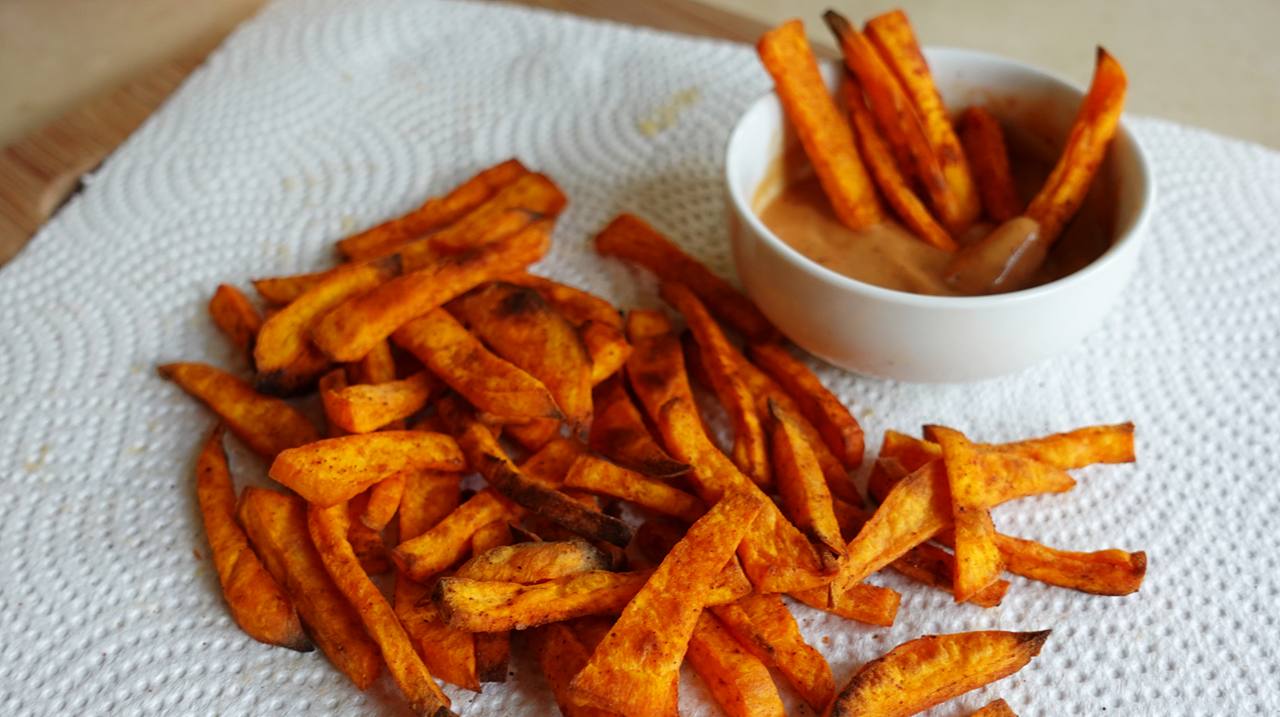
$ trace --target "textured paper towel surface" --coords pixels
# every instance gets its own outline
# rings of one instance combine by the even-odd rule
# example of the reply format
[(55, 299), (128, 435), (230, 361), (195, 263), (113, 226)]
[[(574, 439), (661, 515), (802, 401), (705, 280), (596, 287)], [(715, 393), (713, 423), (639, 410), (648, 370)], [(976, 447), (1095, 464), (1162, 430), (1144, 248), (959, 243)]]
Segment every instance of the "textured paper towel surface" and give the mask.
[[(333, 239), (410, 207), (488, 164), (512, 155), (557, 178), (572, 199), (541, 271), (633, 307), (658, 305), (648, 277), (588, 252), (586, 238), (620, 210), (640, 212), (721, 273), (730, 274), (721, 192), (722, 145), (737, 114), (769, 85), (750, 49), (491, 5), (395, 3), (286, 2), (270, 7), (231, 38), (0, 276), (0, 706), (2, 714), (397, 714), (403, 709), (388, 681), (362, 696), (317, 653), (298, 654), (253, 643), (236, 629), (221, 601), (195, 509), (192, 470), (197, 444), (212, 422), (207, 412), (154, 375), (162, 360), (193, 359), (246, 368), (209, 325), (203, 306), (217, 282), (309, 270), (329, 261)], [(953, 605), (950, 597), (884, 574), (874, 580), (903, 591), (901, 616), (893, 629), (875, 630), (796, 607), (805, 635), (827, 655), (841, 684), (860, 663), (920, 634), (987, 628), (1055, 630), (1039, 659), (1014, 677), (933, 712), (951, 717), (1002, 695), (1024, 716), (1079, 714), (1280, 714), (1280, 451), (1280, 154), (1167, 124), (1138, 120), (1137, 131), (1154, 160), (1162, 201), (1138, 276), (1105, 326), (1073, 351), (1019, 375), (972, 386), (915, 386), (860, 379), (825, 367), (820, 375), (855, 408), (875, 446), (882, 429), (942, 420), (984, 441), (1016, 438), (1087, 423), (1134, 420), (1139, 428), (1140, 464), (1084, 470), (1075, 492), (1001, 507), (994, 516), (1002, 530), (1070, 549), (1146, 549), (1151, 567), (1141, 594), (1123, 598), (1090, 597), (1017, 579), (1003, 605), (993, 611)], [(475, 694), (449, 690), (463, 715), (556, 714), (546, 687), (531, 664), (517, 659), (509, 682)], [(686, 673), (680, 702), (688, 715), (718, 715), (699, 682)], [(231, 445), (242, 476), (259, 481), (263, 466)]]

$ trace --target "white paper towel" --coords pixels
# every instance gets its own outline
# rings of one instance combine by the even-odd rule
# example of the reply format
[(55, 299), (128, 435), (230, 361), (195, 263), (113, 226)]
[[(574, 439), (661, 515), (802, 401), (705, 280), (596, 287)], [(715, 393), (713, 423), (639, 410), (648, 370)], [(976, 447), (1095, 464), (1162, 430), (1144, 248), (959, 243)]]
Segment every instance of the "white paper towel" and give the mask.
[[(640, 213), (720, 272), (731, 275), (721, 191), (722, 147), (739, 112), (770, 85), (749, 48), (489, 4), (300, 1), (276, 3), (238, 31), (104, 167), (0, 278), (0, 714), (360, 714), (403, 710), (388, 681), (362, 696), (319, 655), (266, 648), (238, 632), (221, 601), (195, 509), (192, 470), (197, 444), (212, 422), (207, 412), (154, 374), (162, 360), (194, 359), (245, 368), (206, 319), (204, 305), (216, 283), (314, 269), (330, 259), (333, 239), (405, 210), (487, 165), (512, 155), (556, 178), (572, 198), (541, 271), (631, 306), (658, 305), (650, 279), (588, 250), (587, 238), (620, 210)], [(920, 634), (987, 628), (1055, 630), (1040, 657), (1018, 675), (934, 711), (949, 717), (1003, 695), (1023, 717), (1071, 714), (1280, 714), (1280, 626), (1280, 450), (1280, 154), (1149, 119), (1134, 123), (1154, 162), (1162, 200), (1139, 274), (1104, 328), (1067, 354), (1016, 376), (969, 386), (917, 386), (862, 379), (823, 366), (820, 376), (857, 410), (874, 448), (883, 429), (943, 420), (982, 440), (1007, 440), (1090, 423), (1134, 420), (1139, 429), (1139, 464), (1083, 470), (1076, 491), (999, 508), (1000, 529), (1069, 549), (1146, 549), (1151, 565), (1142, 593), (1121, 599), (1087, 596), (1017, 579), (1001, 608), (954, 606), (949, 596), (884, 574), (873, 579), (904, 592), (900, 619), (891, 630), (870, 629), (797, 606), (804, 634), (827, 656), (841, 685), (862, 662)], [(512, 680), (476, 695), (449, 689), (463, 715), (555, 715), (546, 686), (526, 659), (516, 659)], [(686, 673), (680, 702), (688, 715), (718, 714), (699, 682)], [(241, 474), (260, 481), (262, 465), (236, 450)]]

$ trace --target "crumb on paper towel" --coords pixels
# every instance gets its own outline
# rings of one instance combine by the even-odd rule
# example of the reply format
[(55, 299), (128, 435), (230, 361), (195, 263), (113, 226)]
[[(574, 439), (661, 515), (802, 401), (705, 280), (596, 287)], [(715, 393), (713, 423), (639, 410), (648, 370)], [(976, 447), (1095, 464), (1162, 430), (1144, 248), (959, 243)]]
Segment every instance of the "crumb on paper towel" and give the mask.
[(24, 464), (24, 469), (29, 473), (34, 473), (40, 470), (46, 464), (50, 449), (50, 445), (44, 442), (38, 449), (36, 459), (28, 461)]
[(682, 111), (696, 104), (702, 98), (698, 87), (691, 87), (677, 93), (664, 103), (655, 108), (650, 114), (640, 119), (638, 123), (638, 130), (647, 137), (653, 137), (670, 128), (676, 124)]

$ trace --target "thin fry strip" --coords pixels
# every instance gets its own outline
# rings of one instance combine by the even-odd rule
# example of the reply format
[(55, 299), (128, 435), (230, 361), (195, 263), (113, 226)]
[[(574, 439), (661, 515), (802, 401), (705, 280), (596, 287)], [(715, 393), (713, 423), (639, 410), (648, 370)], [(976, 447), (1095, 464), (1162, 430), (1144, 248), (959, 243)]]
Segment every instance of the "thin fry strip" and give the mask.
[[(953, 555), (938, 547), (927, 543), (916, 546), (889, 565), (891, 569), (918, 582), (949, 592), (954, 594), (955, 560)], [(971, 597), (968, 602), (986, 608), (997, 607), (1001, 602), (1009, 587), (1009, 581), (1001, 579), (996, 581)], [(997, 533), (997, 545), (1001, 536)]]
[(489, 199), (455, 222), (432, 235), (428, 240), (433, 248), (445, 252), (458, 252), (477, 246), (477, 237), (489, 236), (496, 240), (490, 233), (491, 227), (499, 223), (499, 217), (512, 210), (521, 210), (545, 217), (553, 217), (559, 214), (567, 203), (567, 198), (555, 183), (544, 175), (536, 173), (526, 173), (500, 189)]
[(366, 490), (348, 501), (348, 523), (347, 538), (362, 568), (367, 575), (380, 575), (390, 571), (392, 566), (388, 556), (388, 551), (380, 531), (376, 531), (363, 524), (359, 519), (366, 511), (371, 491)]
[(689, 641), (686, 659), (705, 684), (715, 700), (729, 717), (785, 717), (785, 708), (768, 669), (760, 658), (746, 651), (730, 632), (710, 610), (704, 610), (699, 617)]
[(604, 255), (617, 257), (645, 268), (662, 280), (682, 283), (691, 288), (716, 316), (741, 334), (755, 340), (767, 340), (776, 336), (778, 332), (753, 303), (730, 284), (678, 247), (641, 218), (630, 214), (620, 214), (595, 237), (595, 245), (598, 252)]
[(208, 305), (208, 310), (214, 323), (235, 347), (243, 351), (251, 351), (258, 332), (261, 327), (263, 319), (257, 310), (243, 293), (235, 287), (227, 284), (219, 284)]
[(790, 610), (779, 595), (752, 594), (732, 603), (711, 609), (736, 638), (755, 656), (780, 672), (807, 704), (815, 710), (821, 710), (832, 700), (835, 688), (830, 666), (818, 651), (806, 643)]
[(1063, 470), (1079, 468), (1098, 463), (1130, 463), (1136, 460), (1134, 445), (1134, 426), (1132, 422), (1119, 424), (1088, 426), (1061, 433), (1009, 443), (979, 446), (985, 450), (992, 450), (1021, 455)]
[[(1078, 552), (1056, 549), (1031, 540), (996, 533), (995, 540), (1008, 572), (1047, 584), (1093, 594), (1120, 596), (1139, 591), (1147, 570), (1147, 557), (1144, 551), (1130, 552), (1117, 549), (1108, 549), (1091, 552)], [(945, 544), (954, 544), (954, 535), (945, 531), (937, 538)]]
[(817, 463), (817, 459), (793, 418), (775, 402), (771, 402), (771, 449), (775, 472), (775, 480), (787, 514), (795, 525), (818, 546), (825, 565), (830, 569), (835, 569), (845, 550), (829, 489)]
[(310, 502), (325, 507), (349, 500), (383, 478), (405, 469), (460, 471), (466, 467), (463, 456), (454, 440), (446, 435), (421, 431), (387, 431), (330, 438), (284, 451), (276, 457), (267, 473), (271, 478), (293, 489)]
[(1003, 130), (998, 120), (981, 106), (971, 106), (963, 112), (959, 121), (959, 131), (965, 154), (969, 160), (985, 213), (993, 222), (1002, 223), (1021, 214), (1023, 206), (1014, 183)]
[(392, 475), (373, 485), (368, 491), (369, 497), (364, 511), (360, 516), (360, 522), (372, 531), (381, 531), (387, 526), (395, 515), (400, 505), (404, 492), (406, 479), (405, 475), (414, 471), (403, 471)]
[(619, 464), (647, 475), (668, 478), (688, 472), (689, 467), (671, 457), (651, 434), (620, 377), (611, 377), (596, 387), (593, 396), (593, 416), (588, 441), (591, 448)]
[(283, 400), (257, 393), (247, 382), (207, 364), (187, 362), (161, 365), (158, 370), (162, 377), (172, 380), (191, 396), (199, 400), (220, 417), (230, 431), (256, 453), (266, 458), (273, 458), (282, 451), (316, 441), (320, 437), (313, 424), (301, 413)]
[[(510, 658), (511, 644), (509, 631), (476, 633), (473, 635), (475, 650), (477, 675), (482, 683), (506, 681)], [(512, 532), (505, 521), (499, 521), (483, 527), (472, 536), (472, 554), (478, 556), (510, 544), (512, 540)], [(459, 568), (458, 573), (468, 578), (470, 561)]]
[(289, 304), (328, 275), (333, 270), (326, 270), (302, 274), (256, 279), (251, 281), (258, 295), (269, 304), (276, 306), (281, 306)]
[(762, 35), (757, 44), (757, 51), (765, 68), (773, 78), (777, 95), (836, 214), (843, 223), (852, 229), (861, 229), (883, 220), (883, 215), (873, 186), (855, 146), (849, 126), (839, 111), (819, 71), (816, 59), (806, 38), (803, 24), (798, 20), (791, 20)]
[(423, 371), (404, 379), (372, 384), (366, 383), (320, 391), (326, 415), (333, 424), (353, 433), (365, 433), (374, 431), (413, 414), (425, 406), (433, 391), (439, 389), (440, 385), (430, 373)]
[(308, 526), (313, 542), (334, 582), (356, 609), (368, 633), (378, 645), (389, 672), (416, 714), (432, 717), (449, 717), (452, 713), (449, 700), (440, 689), (417, 653), (391, 607), (378, 589), (362, 570), (347, 538), (348, 510), (345, 504), (340, 503), (327, 508), (312, 505), (308, 512)]
[(694, 400), (691, 387), (683, 365), (682, 348), (669, 319), (660, 312), (648, 310), (632, 310), (627, 317), (627, 334), (633, 348), (625, 368), (627, 379), (641, 405), (653, 422), (657, 423), (663, 406), (672, 399), (680, 398), (692, 404)]
[(351, 383), (358, 384), (370, 384), (374, 385), (386, 383), (396, 380), (396, 368), (395, 359), (388, 341), (379, 342), (360, 360), (348, 365), (348, 377)]
[(1039, 223), (1041, 237), (1050, 244), (1057, 238), (1084, 201), (1094, 177), (1117, 130), (1125, 98), (1127, 79), (1123, 66), (1099, 46), (1093, 79), (1068, 136), (1061, 156), (1042, 188), (1026, 209), (1025, 215)]
[(583, 455), (577, 459), (565, 478), (564, 485), (619, 498), (648, 509), (692, 523), (706, 511), (706, 505), (696, 497), (662, 482), (647, 477), (591, 455)]
[(957, 602), (964, 602), (998, 580), (1003, 567), (1003, 562), (995, 542), (995, 529), (987, 506), (985, 480), (976, 448), (961, 432), (942, 426), (927, 426), (926, 435), (936, 441), (941, 448), (950, 491), (954, 522), (956, 573), (954, 577), (954, 594)]
[(471, 536), (484, 526), (511, 515), (514, 507), (492, 488), (477, 493), (429, 529), (420, 534), (404, 540), (392, 551), (392, 557), (399, 569), (413, 580), (420, 582), (448, 568), (462, 559), (471, 546)]

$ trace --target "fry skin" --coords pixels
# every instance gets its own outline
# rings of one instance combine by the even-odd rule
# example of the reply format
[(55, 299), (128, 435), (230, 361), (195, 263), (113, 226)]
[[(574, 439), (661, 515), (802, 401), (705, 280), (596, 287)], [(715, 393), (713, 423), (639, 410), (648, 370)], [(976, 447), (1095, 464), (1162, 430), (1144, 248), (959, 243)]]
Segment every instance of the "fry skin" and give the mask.
[(366, 630), (378, 645), (389, 672), (416, 714), (431, 717), (451, 717), (449, 698), (444, 695), (417, 653), (391, 607), (378, 589), (363, 572), (347, 538), (347, 505), (340, 503), (327, 508), (311, 505), (308, 511), (308, 526), (312, 539), (330, 576), (360, 616)]
[(289, 304), (325, 277), (331, 270), (327, 270), (303, 274), (255, 279), (251, 281), (258, 295), (266, 302), (274, 306), (281, 306)]
[(1041, 437), (1008, 443), (979, 446), (984, 449), (1017, 454), (1064, 470), (1078, 468), (1099, 463), (1130, 463), (1136, 460), (1134, 445), (1134, 425), (1130, 422), (1120, 424), (1089, 426)]
[(236, 518), (236, 496), (223, 445), (223, 428), (219, 425), (211, 433), (198, 456), (196, 470), (196, 492), (205, 532), (224, 597), (234, 620), (247, 635), (260, 642), (305, 652), (313, 649), (289, 597), (256, 556)]
[(805, 642), (790, 610), (779, 595), (752, 594), (730, 604), (712, 608), (713, 612), (736, 638), (755, 656), (781, 673), (807, 704), (815, 710), (821, 710), (831, 701), (835, 689), (831, 670), (827, 662), (819, 652)]
[(456, 571), (456, 576), (475, 580), (509, 582), (525, 584), (535, 583), (584, 572), (610, 569), (610, 558), (602, 550), (583, 540), (575, 539), (567, 541), (524, 543), (494, 547), (477, 553)]
[(514, 507), (494, 489), (486, 489), (477, 493), (429, 529), (414, 537), (403, 540), (392, 552), (392, 557), (399, 570), (417, 582), (421, 582), (460, 561), (470, 548), (472, 535), (487, 524), (511, 517)]
[(1123, 66), (1099, 46), (1093, 79), (1068, 136), (1061, 156), (1045, 183), (1026, 209), (1025, 215), (1039, 223), (1041, 237), (1050, 244), (1057, 238), (1083, 202), (1117, 129), (1126, 94), (1127, 79)]
[(1003, 562), (995, 542), (995, 529), (986, 504), (985, 479), (976, 449), (968, 439), (958, 431), (942, 426), (926, 426), (926, 435), (936, 441), (941, 448), (950, 491), (954, 519), (956, 572), (954, 578), (954, 594), (957, 602), (966, 602), (974, 595), (998, 580), (1003, 568)]
[(741, 334), (754, 340), (769, 340), (777, 335), (777, 331), (753, 303), (731, 285), (678, 247), (641, 218), (630, 214), (620, 214), (594, 238), (596, 250), (603, 255), (616, 257), (643, 267), (662, 280), (682, 283), (691, 288), (716, 317)]
[(692, 526), (681, 541), (674, 546), (637, 595), (626, 606), (618, 620), (593, 653), (586, 666), (572, 681), (571, 688), (589, 704), (636, 717), (672, 714), (676, 708), (676, 686), (680, 666), (716, 571), (730, 559), (753, 519), (767, 501), (756, 494), (737, 492), (726, 495)]
[(271, 478), (294, 490), (311, 503), (324, 507), (347, 501), (375, 483), (399, 471), (410, 469), (460, 471), (465, 468), (465, 462), (457, 444), (449, 436), (421, 431), (387, 431), (326, 439), (282, 452), (271, 465), (268, 473)]
[(1017, 672), (1036, 656), (1051, 632), (1046, 630), (1039, 632), (1012, 632), (988, 631), (926, 636), (903, 644), (860, 668), (839, 696), (827, 709), (824, 717), (906, 717)]
[(320, 437), (314, 426), (304, 415), (282, 400), (260, 394), (239, 378), (206, 364), (188, 362), (161, 365), (158, 369), (161, 376), (175, 382), (186, 392), (203, 403), (219, 417), (230, 431), (256, 453), (266, 458), (273, 458), (282, 451), (316, 441)]
[(242, 351), (251, 352), (257, 334), (262, 324), (263, 319), (257, 310), (243, 293), (235, 287), (227, 284), (219, 284), (208, 305), (208, 310), (214, 323), (235, 347)]
[(332, 581), (311, 541), (307, 526), (306, 505), (301, 499), (271, 490), (247, 487), (241, 497), (239, 511), (240, 521), (264, 564), (289, 595), (310, 636), (333, 664), (361, 690), (369, 688), (379, 676), (382, 664), (379, 648), (367, 635), (358, 615)]
[(683, 474), (689, 470), (688, 466), (670, 457), (650, 432), (620, 377), (611, 377), (597, 386), (593, 394), (593, 418), (590, 428), (588, 442), (590, 448), (620, 465), (650, 476), (668, 478)]
[(959, 131), (965, 155), (969, 161), (986, 216), (998, 225), (1021, 214), (1022, 204), (1013, 181), (1008, 152), (1000, 123), (982, 106), (971, 106), (962, 113), (959, 122)]
[(803, 24), (798, 20), (791, 20), (765, 33), (757, 42), (757, 51), (765, 68), (773, 78), (776, 92), (786, 115), (793, 125), (808, 158), (838, 218), (851, 229), (861, 229), (884, 220), (875, 190), (855, 146), (850, 128), (838, 109), (823, 80), (813, 53), (806, 38)]
[(814, 454), (793, 418), (775, 402), (770, 402), (771, 419), (770, 434), (775, 480), (787, 514), (791, 521), (815, 543), (824, 562), (830, 569), (835, 569), (846, 549), (834, 511), (831, 495)]
[(653, 511), (674, 517), (689, 523), (696, 521), (706, 510), (706, 504), (696, 497), (660, 481), (652, 479), (591, 455), (582, 455), (576, 460), (564, 480), (564, 485), (569, 488), (577, 488), (622, 499)]
[(699, 617), (689, 641), (686, 659), (706, 685), (715, 700), (729, 717), (784, 717), (785, 709), (769, 671), (762, 660), (747, 651), (709, 610), (704, 610)]
[(321, 390), (321, 396), (326, 415), (333, 424), (351, 433), (368, 433), (412, 415), (425, 406), (433, 392), (439, 389), (440, 385), (430, 373), (423, 371), (401, 380), (393, 380), (376, 384), (368, 383), (347, 386), (334, 390)]

